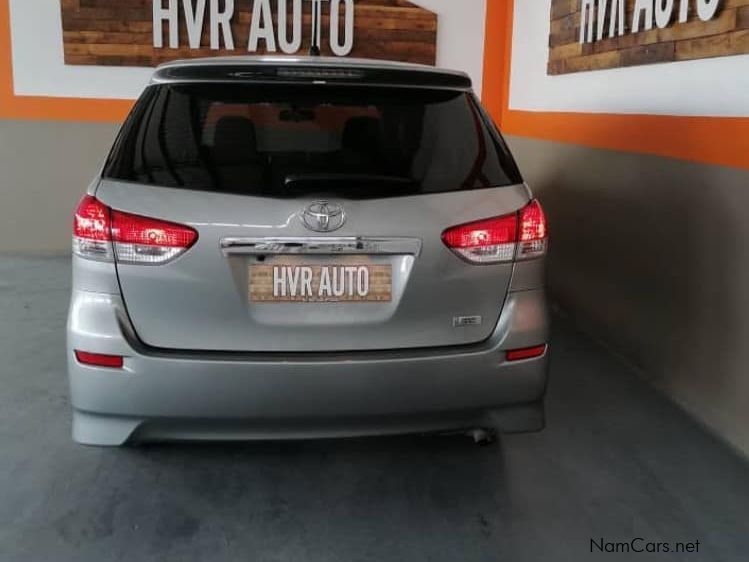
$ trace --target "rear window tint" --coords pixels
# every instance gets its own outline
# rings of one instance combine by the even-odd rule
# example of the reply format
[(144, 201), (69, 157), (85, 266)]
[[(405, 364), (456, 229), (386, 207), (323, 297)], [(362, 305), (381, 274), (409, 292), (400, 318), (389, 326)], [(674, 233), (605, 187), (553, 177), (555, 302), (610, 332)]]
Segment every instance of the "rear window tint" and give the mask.
[(128, 119), (110, 155), (103, 175), (108, 178), (158, 186), (272, 197), (331, 196), (347, 198), (370, 198), (436, 193), (511, 185), (523, 181), (502, 139), (470, 94), (457, 91), (376, 87), (219, 84), (155, 85), (147, 90)]

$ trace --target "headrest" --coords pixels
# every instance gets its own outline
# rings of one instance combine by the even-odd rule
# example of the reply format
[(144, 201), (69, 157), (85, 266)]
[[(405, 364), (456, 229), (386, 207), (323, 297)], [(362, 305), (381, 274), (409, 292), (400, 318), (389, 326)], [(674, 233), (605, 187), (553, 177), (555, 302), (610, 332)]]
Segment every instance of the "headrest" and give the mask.
[(219, 162), (240, 164), (257, 155), (256, 129), (252, 121), (246, 117), (236, 116), (224, 116), (218, 120), (215, 128), (214, 145), (213, 151), (215, 159)]

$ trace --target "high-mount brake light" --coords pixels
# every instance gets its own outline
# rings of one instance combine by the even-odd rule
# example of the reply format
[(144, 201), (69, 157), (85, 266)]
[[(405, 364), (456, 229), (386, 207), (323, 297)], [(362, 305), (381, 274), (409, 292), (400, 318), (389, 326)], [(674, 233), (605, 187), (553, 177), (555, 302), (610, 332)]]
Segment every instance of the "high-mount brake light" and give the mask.
[(183, 253), (197, 241), (198, 235), (195, 230), (187, 226), (113, 210), (88, 194), (82, 200), (75, 214), (73, 238), (73, 252), (78, 256), (89, 259), (127, 264), (156, 265), (167, 263)]
[(288, 67), (284, 68), (279, 68), (276, 73), (279, 78), (294, 79), (327, 80), (360, 80), (365, 76), (364, 72), (356, 70), (328, 68), (295, 68)]
[(446, 246), (468, 262), (476, 264), (491, 264), (511, 262), (517, 260), (524, 260), (543, 256), (546, 252), (548, 241), (547, 222), (539, 201), (534, 200), (518, 212), (504, 216), (474, 222), (453, 227), (443, 232), (442, 239)]

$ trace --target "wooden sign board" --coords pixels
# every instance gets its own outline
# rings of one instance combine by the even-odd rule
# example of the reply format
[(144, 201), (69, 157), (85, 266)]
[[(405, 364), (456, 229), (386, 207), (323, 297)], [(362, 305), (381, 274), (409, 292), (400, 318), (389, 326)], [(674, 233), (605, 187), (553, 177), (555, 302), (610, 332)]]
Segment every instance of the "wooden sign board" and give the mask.
[(551, 24), (549, 42), (548, 75), (556, 75), (587, 71), (742, 54), (749, 53), (749, 0), (572, 0), (551, 0)]
[(308, 54), (316, 30), (322, 55), (332, 55), (394, 60), (435, 65), (438, 15), (404, 0), (61, 0), (65, 63), (72, 65), (152, 66), (176, 59), (232, 55), (263, 54)]

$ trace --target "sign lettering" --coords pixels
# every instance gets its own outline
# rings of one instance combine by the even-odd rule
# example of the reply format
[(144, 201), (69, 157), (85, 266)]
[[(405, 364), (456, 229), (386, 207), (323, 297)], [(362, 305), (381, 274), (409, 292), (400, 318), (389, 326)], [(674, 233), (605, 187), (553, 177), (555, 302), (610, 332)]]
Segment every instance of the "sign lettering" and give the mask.
[(406, 0), (60, 0), (65, 61), (68, 65), (154, 66), (177, 59), (250, 54), (288, 54), (307, 55), (315, 46), (323, 56), (355, 57), (394, 60), (432, 65), (436, 63), (438, 14)]
[[(161, 49), (165, 46), (164, 34), (168, 31), (168, 46), (172, 49), (180, 49), (179, 22), (184, 19), (187, 31), (187, 41), (190, 49), (200, 49), (203, 32), (208, 30), (210, 49), (235, 50), (235, 39), (231, 25), (236, 16), (234, 0), (153, 0), (153, 47)], [(251, 22), (246, 43), (248, 52), (253, 53), (261, 51), (269, 53), (282, 52), (290, 55), (299, 51), (303, 40), (303, 13), (302, 0), (253, 0)], [(304, 0), (312, 5), (312, 18), (308, 33), (318, 46), (322, 46), (322, 40), (327, 39), (330, 50), (337, 56), (346, 56), (353, 51), (355, 35), (355, 0)], [(322, 36), (322, 21), (327, 12), (331, 23), (326, 38)], [(274, 6), (278, 17), (274, 26)], [(290, 34), (288, 28), (289, 22), (292, 29)]]
[[(699, 20), (708, 21), (715, 18), (723, 0), (635, 0), (630, 29), (633, 34), (645, 30), (652, 30), (655, 22), (658, 28), (663, 29), (671, 25), (675, 14), (676, 3), (679, 2), (678, 19), (679, 24), (687, 22), (690, 4), (695, 2)], [(625, 35), (625, 0), (581, 0), (579, 41), (582, 44)], [(608, 35), (606, 35), (606, 24), (608, 20)]]

